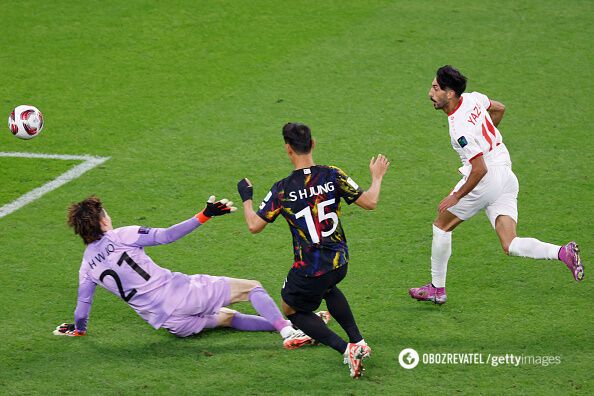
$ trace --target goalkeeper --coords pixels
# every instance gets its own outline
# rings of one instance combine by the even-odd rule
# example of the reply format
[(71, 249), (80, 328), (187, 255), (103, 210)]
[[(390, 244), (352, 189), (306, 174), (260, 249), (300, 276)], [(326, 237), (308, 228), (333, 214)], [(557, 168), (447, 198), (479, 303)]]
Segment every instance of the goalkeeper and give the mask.
[[(148, 228), (136, 226), (113, 228), (111, 219), (103, 207), (99, 198), (92, 196), (82, 201), (71, 205), (68, 210), (68, 223), (83, 240), (86, 247), (79, 273), (78, 297), (73, 324), (64, 323), (56, 328), (54, 335), (85, 336), (87, 329), (87, 323), (96, 286), (100, 285), (123, 300), (155, 329), (164, 328), (178, 337), (186, 337), (201, 332), (204, 328), (229, 327), (246, 331), (278, 331), (284, 339), (283, 344), (288, 349), (311, 343), (312, 339), (293, 327), (290, 321), (284, 319), (280, 311), (273, 300), (258, 281), (206, 275), (188, 275), (168, 270), (157, 265), (144, 251), (144, 247), (171, 243), (190, 233), (213, 217), (227, 214), (237, 209), (226, 199), (215, 202), (215, 196), (210, 197), (204, 210), (189, 219), (168, 228)], [(225, 307), (230, 304), (241, 301), (249, 301), (260, 315), (245, 315)]]

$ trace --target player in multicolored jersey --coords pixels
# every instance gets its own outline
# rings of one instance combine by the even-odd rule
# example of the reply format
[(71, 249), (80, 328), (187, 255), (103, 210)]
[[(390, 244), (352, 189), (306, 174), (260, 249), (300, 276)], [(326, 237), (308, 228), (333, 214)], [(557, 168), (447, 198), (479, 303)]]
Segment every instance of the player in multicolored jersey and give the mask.
[(430, 301), (440, 304), (445, 303), (447, 298), (445, 288), (447, 265), (451, 252), (451, 232), (462, 222), (469, 219), (484, 208), (488, 217), (500, 240), (501, 246), (506, 254), (537, 259), (560, 260), (568, 267), (576, 281), (582, 280), (585, 272), (580, 259), (578, 245), (572, 241), (563, 246), (542, 242), (533, 238), (518, 237), (516, 233), (518, 214), (517, 208), (518, 180), (513, 172), (510, 156), (498, 127), (505, 110), (504, 105), (478, 92), (464, 93), (467, 79), (456, 69), (448, 65), (439, 69), (429, 92), (429, 96), (437, 110), (442, 110), (447, 114), (452, 147), (459, 155), (463, 166), (459, 169), (463, 177), (450, 194), (441, 201), (438, 207), (438, 215), (433, 225), (433, 236), (431, 260), (432, 282), (419, 288), (409, 289), (410, 296), (418, 300)]
[[(273, 185), (256, 212), (252, 208), (253, 187), (247, 178), (238, 182), (238, 189), (244, 203), (245, 217), (249, 230), (253, 233), (260, 232), (281, 214), (288, 222), (293, 238), (294, 261), (281, 292), (283, 309), (290, 321), (314, 339), (333, 348), (343, 355), (345, 364), (349, 365), (351, 376), (357, 379), (362, 373), (362, 358), (370, 356), (371, 350), (361, 335), (346, 298), (336, 285), (346, 276), (349, 258), (347, 243), (340, 219), (340, 199), (349, 204), (355, 203), (362, 208), (370, 210), (375, 208), (379, 198), (382, 179), (389, 166), (388, 160), (382, 155), (372, 159), (370, 165), (372, 180), (370, 188), (365, 192), (348, 176), (341, 169), (331, 166), (315, 165), (312, 155), (314, 144), (310, 130), (305, 124), (289, 123), (282, 128), (287, 153), (295, 169), (289, 176)], [(324, 298), (330, 313), (348, 334), (349, 344), (328, 328), (314, 312)]]
[[(99, 198), (93, 196), (70, 206), (68, 212), (68, 223), (83, 240), (86, 246), (79, 274), (78, 298), (73, 324), (63, 323), (53, 333), (57, 335), (82, 336), (86, 334), (87, 323), (96, 286), (100, 285), (124, 301), (155, 329), (164, 328), (178, 337), (186, 337), (201, 332), (204, 328), (229, 327), (246, 331), (278, 331), (284, 339), (283, 345), (289, 350), (312, 342), (302, 331), (293, 328), (291, 322), (285, 319), (273, 300), (258, 281), (206, 275), (188, 275), (168, 270), (157, 265), (144, 251), (144, 247), (171, 243), (190, 233), (214, 216), (225, 215), (237, 209), (226, 199), (215, 202), (214, 196), (210, 197), (204, 210), (187, 220), (167, 228), (147, 228), (136, 226), (113, 228), (112, 223)], [(230, 304), (241, 301), (249, 301), (261, 316), (245, 315), (225, 307)]]

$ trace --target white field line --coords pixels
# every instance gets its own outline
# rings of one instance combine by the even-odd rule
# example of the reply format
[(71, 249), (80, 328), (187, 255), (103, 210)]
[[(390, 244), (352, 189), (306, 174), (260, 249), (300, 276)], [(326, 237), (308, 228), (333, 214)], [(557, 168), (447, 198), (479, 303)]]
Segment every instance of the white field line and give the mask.
[(111, 157), (101, 157), (85, 155), (70, 155), (44, 154), (20, 152), (0, 152), (0, 157), (34, 158), (47, 159), (74, 160), (84, 161), (49, 182), (37, 188), (32, 190), (0, 208), (0, 218), (8, 215), (35, 200), (40, 198), (45, 194), (79, 177), (84, 173), (108, 160)]

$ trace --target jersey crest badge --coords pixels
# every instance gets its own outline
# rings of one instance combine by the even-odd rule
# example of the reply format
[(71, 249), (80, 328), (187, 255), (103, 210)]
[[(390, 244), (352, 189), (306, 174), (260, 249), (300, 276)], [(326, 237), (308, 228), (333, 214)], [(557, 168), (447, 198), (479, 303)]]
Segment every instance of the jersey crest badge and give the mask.
[(462, 148), (466, 146), (468, 143), (465, 137), (463, 136), (461, 136), (461, 137), (457, 139), (457, 141)]
[(138, 230), (138, 234), (149, 234), (150, 228), (140, 227)]

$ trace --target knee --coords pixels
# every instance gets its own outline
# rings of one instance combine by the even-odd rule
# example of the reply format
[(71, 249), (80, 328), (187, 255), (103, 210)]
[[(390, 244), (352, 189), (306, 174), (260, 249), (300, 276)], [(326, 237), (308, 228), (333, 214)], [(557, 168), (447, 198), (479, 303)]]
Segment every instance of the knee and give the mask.
[(253, 280), (248, 280), (249, 284), (248, 287), (249, 291), (251, 291), (257, 288), (263, 288), (261, 283), (259, 281)]
[(260, 288), (263, 289), (262, 285), (259, 281), (253, 280), (245, 280), (243, 284), (241, 289), (241, 293), (246, 301), (249, 297), (250, 293), (256, 289)]
[(446, 224), (438, 219), (436, 219), (433, 224), (433, 226), (443, 232), (449, 232), (450, 230), (448, 224)]
[(237, 311), (226, 308), (221, 308), (218, 315), (218, 325), (222, 327), (231, 327), (233, 319)]

